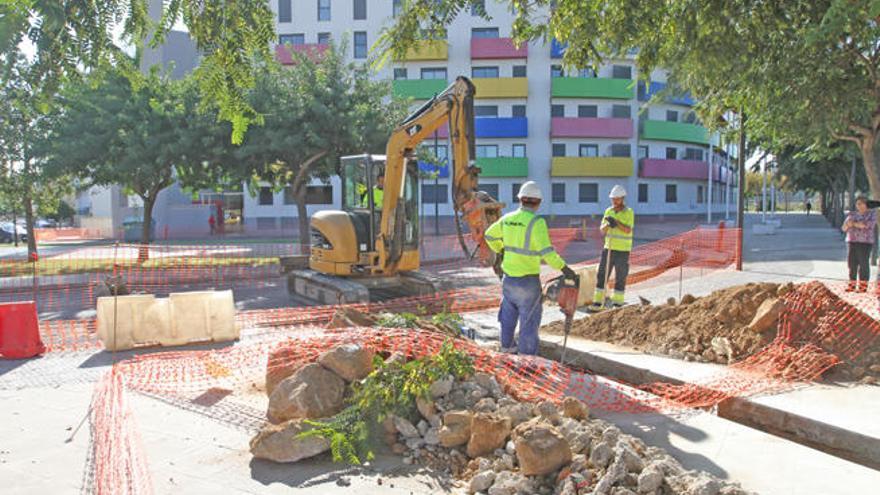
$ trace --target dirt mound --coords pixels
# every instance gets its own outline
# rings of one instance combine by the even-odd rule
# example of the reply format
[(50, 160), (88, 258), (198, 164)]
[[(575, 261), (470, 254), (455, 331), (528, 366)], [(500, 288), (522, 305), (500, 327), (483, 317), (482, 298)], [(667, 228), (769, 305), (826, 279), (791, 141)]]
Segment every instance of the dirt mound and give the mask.
[[(574, 321), (571, 334), (590, 339), (627, 345), (651, 353), (662, 354), (691, 361), (714, 362), (725, 364), (738, 360), (759, 350), (775, 338), (775, 323), (771, 328), (759, 332), (750, 326), (762, 304), (766, 301), (778, 298), (791, 290), (793, 286), (768, 283), (729, 287), (701, 298), (685, 295), (679, 304), (629, 306), (601, 313)], [(544, 327), (545, 332), (562, 333), (563, 322), (555, 322)]]

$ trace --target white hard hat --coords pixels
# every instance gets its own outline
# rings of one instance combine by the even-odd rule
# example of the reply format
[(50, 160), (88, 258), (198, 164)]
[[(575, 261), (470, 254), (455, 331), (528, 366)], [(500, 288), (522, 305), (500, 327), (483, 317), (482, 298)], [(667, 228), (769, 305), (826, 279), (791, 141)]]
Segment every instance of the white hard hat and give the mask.
[(615, 185), (610, 192), (609, 197), (610, 198), (621, 198), (626, 196), (627, 194), (625, 189), (620, 185)]
[(517, 195), (517, 198), (521, 199), (525, 197), (537, 199), (542, 200), (543, 198), (541, 190), (537, 183), (533, 181), (526, 181), (521, 187)]

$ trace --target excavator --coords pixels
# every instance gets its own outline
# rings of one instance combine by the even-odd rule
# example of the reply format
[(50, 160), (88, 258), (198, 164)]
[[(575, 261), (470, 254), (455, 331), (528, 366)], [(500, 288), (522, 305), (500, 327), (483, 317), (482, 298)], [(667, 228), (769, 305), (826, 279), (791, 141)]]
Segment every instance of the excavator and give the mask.
[[(443, 280), (420, 271), (418, 164), (416, 158), (417, 146), (448, 122), (451, 145), (451, 164), (452, 196), (458, 240), (466, 256), (498, 271), (501, 259), (488, 248), (483, 237), (485, 230), (500, 217), (504, 205), (478, 189), (479, 168), (475, 166), (474, 85), (468, 78), (462, 76), (407, 117), (395, 128), (388, 140), (385, 155), (366, 154), (342, 157), (340, 165), (342, 184), (342, 210), (326, 210), (315, 213), (310, 220), (310, 252), (308, 268), (288, 270), (288, 291), (294, 297), (321, 304), (336, 304), (370, 302), (390, 293), (395, 297), (428, 295), (443, 290)], [(468, 247), (462, 222), (466, 224), (473, 248)], [(373, 194), (378, 187), (382, 193)]]

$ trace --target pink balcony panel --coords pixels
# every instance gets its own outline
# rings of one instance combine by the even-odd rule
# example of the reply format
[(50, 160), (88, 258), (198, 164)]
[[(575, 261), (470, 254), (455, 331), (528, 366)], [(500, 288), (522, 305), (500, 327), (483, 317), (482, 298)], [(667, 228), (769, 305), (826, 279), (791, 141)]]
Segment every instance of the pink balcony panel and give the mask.
[(658, 178), (681, 179), (707, 180), (708, 176), (708, 167), (705, 161), (687, 160), (649, 159), (642, 159), (640, 165), (639, 176), (643, 178)]
[(605, 138), (617, 138), (628, 139), (633, 136), (633, 123), (631, 119), (625, 118), (572, 118), (554, 117), (551, 122), (551, 137), (560, 138), (577, 138), (582, 137)]
[[(448, 124), (444, 124), (436, 131), (438, 139), (447, 139), (449, 136), (449, 129)], [(422, 143), (426, 145), (433, 145), (434, 134), (433, 133)], [(446, 144), (445, 142), (441, 144)]]
[(471, 59), (518, 59), (527, 58), (528, 54), (528, 45), (524, 42), (517, 49), (511, 38), (471, 38)]
[(329, 45), (321, 44), (301, 44), (297, 45), (276, 45), (275, 50), (275, 56), (277, 61), (283, 65), (290, 65), (294, 64), (291, 52), (295, 52), (304, 54), (312, 59), (321, 55), (329, 48)]

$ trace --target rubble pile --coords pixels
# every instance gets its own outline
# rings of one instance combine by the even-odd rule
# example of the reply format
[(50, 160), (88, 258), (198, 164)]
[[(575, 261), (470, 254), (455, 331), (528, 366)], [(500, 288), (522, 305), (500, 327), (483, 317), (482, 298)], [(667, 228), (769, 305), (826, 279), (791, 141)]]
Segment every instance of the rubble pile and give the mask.
[[(456, 477), (458, 493), (490, 495), (524, 495), (528, 494), (599, 495), (743, 495), (748, 493), (734, 483), (717, 479), (709, 474), (686, 470), (663, 449), (651, 447), (604, 421), (590, 418), (590, 411), (584, 403), (572, 397), (565, 398), (559, 405), (549, 402), (535, 404), (519, 402), (506, 393), (492, 375), (477, 372), (460, 380), (447, 376), (434, 381), (408, 414), (388, 415), (377, 428), (380, 440), (406, 464), (416, 464)], [(251, 452), (255, 457), (280, 462), (294, 462), (331, 450), (330, 442), (319, 436), (302, 435), (312, 428), (307, 420), (326, 418), (342, 410), (344, 393), (339, 393), (339, 383), (350, 384), (368, 375), (373, 354), (357, 345), (346, 345), (328, 351), (315, 363), (304, 366), (279, 381), (270, 394), (269, 417), (272, 422), (251, 440)], [(387, 359), (402, 359), (398, 354)]]

